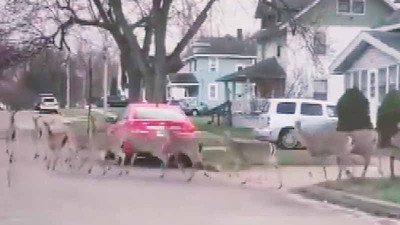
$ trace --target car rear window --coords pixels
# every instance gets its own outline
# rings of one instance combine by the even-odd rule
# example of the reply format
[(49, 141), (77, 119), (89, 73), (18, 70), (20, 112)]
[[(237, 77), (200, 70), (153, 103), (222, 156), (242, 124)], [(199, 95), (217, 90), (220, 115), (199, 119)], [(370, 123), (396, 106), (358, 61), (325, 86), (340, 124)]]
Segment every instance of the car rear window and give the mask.
[(43, 102), (50, 103), (55, 101), (55, 99), (53, 98), (45, 98), (44, 97)]
[(182, 113), (177, 110), (164, 108), (149, 108), (139, 107), (135, 109), (136, 113), (136, 118), (139, 119), (148, 119), (157, 120), (176, 121), (182, 121), (186, 119), (186, 116)]
[(314, 104), (306, 103), (302, 103), (301, 108), (301, 113), (302, 115), (315, 116), (321, 116), (323, 115), (323, 111), (322, 106), (321, 104)]
[(277, 106), (277, 114), (295, 114), (296, 104), (297, 103), (291, 102), (282, 102), (284, 103), (279, 103)]
[(336, 106), (327, 106), (327, 113), (329, 117), (337, 117), (337, 115)]

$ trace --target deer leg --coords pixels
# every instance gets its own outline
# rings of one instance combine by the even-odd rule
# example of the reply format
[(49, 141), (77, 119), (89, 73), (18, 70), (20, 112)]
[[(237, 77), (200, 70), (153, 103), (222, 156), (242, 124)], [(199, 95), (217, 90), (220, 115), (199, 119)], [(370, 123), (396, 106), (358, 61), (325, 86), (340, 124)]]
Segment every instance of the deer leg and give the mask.
[(337, 180), (341, 180), (342, 176), (343, 167), (342, 164), (341, 160), (338, 156), (336, 159), (339, 171), (338, 175)]
[(395, 158), (394, 156), (390, 156), (390, 175), (391, 173), (390, 177), (391, 179), (395, 179), (396, 178), (395, 174), (395, 170), (394, 166), (395, 162)]
[(365, 163), (364, 168), (362, 173), (361, 178), (365, 178), (367, 170), (369, 166), (370, 162), (370, 156), (365, 156)]

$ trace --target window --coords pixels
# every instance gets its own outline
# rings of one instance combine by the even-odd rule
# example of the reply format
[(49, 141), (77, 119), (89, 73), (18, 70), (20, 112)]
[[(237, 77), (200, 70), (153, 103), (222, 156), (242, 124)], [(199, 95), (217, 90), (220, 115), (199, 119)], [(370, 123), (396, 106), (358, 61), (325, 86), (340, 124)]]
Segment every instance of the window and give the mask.
[(352, 0), (338, 0), (338, 12), (343, 13), (350, 13), (350, 3), (351, 5), (350, 1)]
[(352, 3), (352, 12), (355, 14), (364, 14), (365, 10), (365, 0), (353, 0)]
[(314, 48), (315, 54), (319, 54), (322, 55), (326, 54), (326, 34), (323, 32), (316, 32), (314, 36)]
[(322, 105), (318, 104), (314, 104), (304, 103), (301, 106), (301, 113), (302, 115), (315, 116), (322, 116), (323, 114), (322, 109)]
[(217, 70), (218, 65), (216, 64), (218, 64), (218, 60), (217, 57), (210, 57), (209, 60), (209, 71), (212, 72), (216, 72)]
[(136, 116), (134, 116), (138, 119), (162, 120), (175, 121), (183, 121), (186, 119), (185, 115), (184, 115), (177, 110), (166, 109), (158, 108), (153, 108), (137, 107), (136, 110)]
[(279, 103), (277, 106), (277, 114), (295, 114), (296, 104), (297, 103), (291, 102), (286, 102), (282, 103)]
[(387, 69), (385, 68), (381, 68), (383, 69), (379, 69), (378, 74), (378, 86), (379, 102), (382, 102), (383, 99), (386, 94), (386, 85), (387, 79), (386, 75)]
[(373, 73), (370, 73), (370, 97), (373, 98), (375, 97), (376, 80), (376, 76), (375, 72), (371, 72)]
[(359, 72), (357, 71), (353, 73), (353, 87), (360, 89), (359, 76)]
[(208, 93), (209, 100), (217, 100), (218, 96), (218, 84), (214, 83), (210, 83), (212, 84), (209, 84)]
[(396, 82), (397, 77), (396, 76), (397, 70), (397, 66), (393, 66), (389, 67), (389, 91), (392, 90), (396, 90), (396, 84), (397, 80)]
[(281, 52), (282, 46), (279, 46), (278, 44), (277, 49), (277, 57), (280, 57), (281, 56)]
[(365, 12), (365, 0), (338, 0), (337, 6), (338, 8), (338, 13), (359, 14), (364, 14)]
[(365, 96), (367, 97), (368, 85), (368, 72), (365, 70), (361, 72), (361, 85), (360, 89), (364, 95)]
[(276, 17), (277, 15), (276, 20), (277, 24), (278, 23), (282, 22), (282, 13), (279, 11), (278, 10)]
[(337, 113), (336, 106), (327, 106), (327, 115), (330, 117), (337, 117)]
[(197, 71), (197, 59), (194, 59), (193, 62), (193, 71)]
[(323, 100), (327, 100), (327, 91), (328, 87), (327, 80), (314, 80), (314, 99)]
[(236, 67), (236, 71), (243, 71), (245, 68), (245, 66), (243, 65), (237, 65)]

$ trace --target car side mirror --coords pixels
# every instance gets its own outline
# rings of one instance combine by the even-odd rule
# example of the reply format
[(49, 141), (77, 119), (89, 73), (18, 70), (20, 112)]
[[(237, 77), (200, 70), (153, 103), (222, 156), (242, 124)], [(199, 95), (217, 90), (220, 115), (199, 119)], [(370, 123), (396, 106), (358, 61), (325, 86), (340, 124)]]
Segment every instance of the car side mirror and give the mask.
[(118, 117), (106, 117), (105, 121), (108, 123), (114, 124), (118, 121)]

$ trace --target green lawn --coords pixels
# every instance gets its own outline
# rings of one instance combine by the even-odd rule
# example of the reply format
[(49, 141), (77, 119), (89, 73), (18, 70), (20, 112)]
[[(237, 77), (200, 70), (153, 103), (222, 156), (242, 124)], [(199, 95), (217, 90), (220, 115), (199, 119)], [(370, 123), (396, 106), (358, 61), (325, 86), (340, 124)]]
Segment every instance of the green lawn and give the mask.
[(223, 125), (219, 126), (218, 127), (215, 123), (213, 124), (207, 124), (207, 122), (211, 120), (211, 118), (207, 116), (208, 117), (192, 117), (192, 121), (193, 121), (198, 131), (205, 131), (218, 135), (223, 136), (225, 131), (230, 131), (232, 137), (243, 138), (247, 138), (251, 139), (254, 138), (253, 129), (247, 128), (236, 128)]
[(374, 179), (372, 178), (363, 180), (359, 179), (355, 180), (345, 180), (337, 182), (332, 181), (332, 182), (323, 183), (324, 187), (331, 188), (331, 189), (343, 191), (367, 197), (377, 199), (388, 201), (396, 203), (400, 203), (400, 179), (392, 180), (384, 178), (378, 178)]

